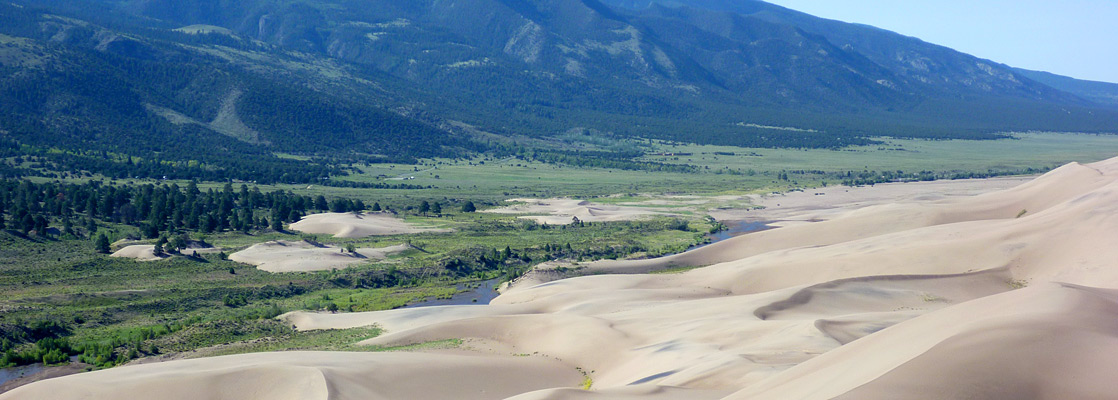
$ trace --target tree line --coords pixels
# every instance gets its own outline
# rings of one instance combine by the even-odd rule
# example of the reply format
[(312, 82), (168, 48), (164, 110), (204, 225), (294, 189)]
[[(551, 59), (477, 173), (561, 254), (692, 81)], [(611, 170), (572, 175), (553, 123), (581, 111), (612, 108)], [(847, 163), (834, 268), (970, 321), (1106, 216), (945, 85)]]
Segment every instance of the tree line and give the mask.
[[(201, 190), (194, 181), (184, 187), (177, 184), (112, 185), (94, 181), (79, 184), (57, 183), (37, 183), (26, 180), (0, 179), (0, 225), (14, 231), (42, 236), (63, 235), (70, 237), (93, 237), (104, 222), (138, 226), (142, 235), (149, 238), (158, 238), (166, 233), (187, 232), (249, 231), (263, 229), (282, 230), (285, 223), (297, 221), (309, 212), (320, 211), (345, 212), (365, 210), (367, 205), (361, 200), (304, 196), (281, 190), (266, 192), (244, 184), (235, 190), (232, 183), (226, 183), (221, 190)], [(102, 236), (97, 238), (99, 249), (107, 239)], [(56, 231), (49, 228), (56, 223), (62, 227)]]

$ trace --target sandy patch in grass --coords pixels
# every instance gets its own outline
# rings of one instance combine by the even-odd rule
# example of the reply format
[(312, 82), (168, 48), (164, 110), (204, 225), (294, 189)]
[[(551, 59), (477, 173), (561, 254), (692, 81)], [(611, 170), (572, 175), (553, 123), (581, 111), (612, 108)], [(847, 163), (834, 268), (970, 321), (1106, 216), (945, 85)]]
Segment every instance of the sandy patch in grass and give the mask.
[(563, 225), (570, 224), (576, 221), (589, 222), (601, 222), (634, 220), (659, 215), (672, 215), (668, 212), (653, 208), (597, 204), (585, 200), (569, 199), (535, 199), (521, 198), (506, 200), (517, 204), (495, 209), (485, 210), (481, 212), (505, 214), (544, 214), (540, 215), (522, 216), (518, 218), (532, 220), (542, 224), (557, 225)]
[(426, 232), (449, 232), (450, 230), (412, 224), (386, 213), (324, 213), (309, 215), (290, 225), (290, 229), (306, 233), (319, 234), (328, 234), (338, 238), (360, 238), (372, 236), (406, 234)]
[(228, 259), (238, 262), (254, 265), (259, 269), (270, 272), (305, 272), (337, 269), (341, 269), (353, 264), (386, 259), (389, 255), (407, 250), (411, 247), (405, 244), (378, 248), (356, 248), (356, 254), (346, 252), (341, 248), (336, 246), (311, 244), (305, 241), (270, 241), (254, 245), (244, 250), (231, 254)]
[[(140, 261), (155, 261), (164, 259), (172, 256), (166, 252), (161, 256), (154, 255), (154, 245), (128, 245), (115, 252), (110, 255), (112, 257), (131, 258)], [(201, 244), (197, 242), (191, 242), (188, 247), (179, 251), (179, 254), (190, 256), (196, 254), (209, 254), (221, 252), (224, 249)]]

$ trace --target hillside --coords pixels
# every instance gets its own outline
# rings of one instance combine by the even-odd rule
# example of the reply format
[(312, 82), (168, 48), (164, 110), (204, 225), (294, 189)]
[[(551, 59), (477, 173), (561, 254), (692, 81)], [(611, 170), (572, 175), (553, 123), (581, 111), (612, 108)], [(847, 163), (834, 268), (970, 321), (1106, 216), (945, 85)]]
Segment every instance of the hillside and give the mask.
[(1046, 72), (1026, 70), (1025, 69), (1015, 68), (1015, 72), (1036, 81), (1095, 102), (1101, 104), (1114, 106), (1118, 104), (1118, 84), (1106, 82), (1080, 80)]
[[(511, 155), (529, 148), (561, 152), (553, 159), (585, 158), (630, 159), (640, 152), (573, 154), (557, 137), (591, 131), (610, 141), (637, 138), (750, 147), (836, 148), (873, 142), (873, 136), (992, 139), (1000, 132), (1030, 130), (1110, 132), (1118, 125), (1118, 109), (1068, 85), (1048, 86), (1003, 65), (879, 29), (826, 20), (756, 1), (543, 0), (391, 1), (58, 0), (0, 4), (0, 46), (2, 123), (5, 155), (30, 155), (61, 170), (84, 170), (118, 177), (131, 176), (254, 180), (264, 182), (309, 182), (346, 173), (346, 165), (492, 152)], [(18, 167), (6, 175), (34, 174)]]

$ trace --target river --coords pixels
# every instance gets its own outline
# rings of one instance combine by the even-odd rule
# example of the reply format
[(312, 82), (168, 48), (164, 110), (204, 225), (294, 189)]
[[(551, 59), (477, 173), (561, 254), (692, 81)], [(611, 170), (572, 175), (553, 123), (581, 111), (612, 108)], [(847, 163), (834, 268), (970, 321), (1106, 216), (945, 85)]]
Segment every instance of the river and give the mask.
[(499, 279), (491, 279), (485, 281), (461, 283), (455, 287), (459, 292), (447, 299), (431, 299), (410, 304), (402, 308), (408, 308), (453, 305), (485, 305), (490, 303), (490, 301), (499, 295), (496, 288), (499, 284)]

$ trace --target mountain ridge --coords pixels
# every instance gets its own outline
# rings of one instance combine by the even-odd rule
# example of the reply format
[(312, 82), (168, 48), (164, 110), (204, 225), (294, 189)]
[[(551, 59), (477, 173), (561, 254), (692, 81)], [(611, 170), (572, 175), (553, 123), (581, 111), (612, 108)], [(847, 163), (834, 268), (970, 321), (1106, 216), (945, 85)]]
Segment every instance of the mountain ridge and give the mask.
[[(0, 4), (0, 10), (10, 22), (0, 29), (8, 38), (2, 67), (23, 77), (0, 83), (0, 102), (7, 104), (8, 141), (50, 147), (39, 138), (73, 141), (75, 150), (106, 147), (122, 126), (136, 145), (123, 152), (131, 156), (182, 163), (201, 159), (208, 169), (243, 170), (235, 160), (197, 154), (190, 146), (160, 144), (149, 132), (163, 132), (274, 163), (270, 169), (299, 168), (268, 155), (276, 150), (316, 157), (323, 163), (400, 161), (494, 150), (486, 136), (446, 127), (461, 122), (504, 137), (544, 139), (575, 129), (593, 129), (615, 140), (637, 138), (752, 147), (838, 147), (870, 143), (878, 136), (985, 139), (1004, 137), (999, 132), (1025, 130), (1108, 132), (1118, 125), (1118, 109), (1074, 90), (1061, 90), (1042, 84), (1009, 67), (877, 28), (825, 20), (759, 1), (684, 0), (466, 0), (457, 2), (369, 0), (252, 0), (237, 2), (222, 0), (53, 0), (47, 3)], [(148, 104), (203, 121), (214, 121), (231, 90), (244, 91), (231, 106), (248, 132), (259, 132), (256, 139), (241, 142), (204, 124), (176, 125), (148, 111)], [(796, 126), (804, 130), (775, 134), (755, 126)], [(43, 106), (63, 97), (74, 107)], [(320, 178), (345, 172), (326, 168), (314, 174)], [(500, 152), (534, 144), (518, 140)], [(69, 76), (69, 86), (59, 84), (57, 73)], [(64, 130), (78, 120), (85, 128)], [(288, 169), (288, 176), (310, 177)]]

